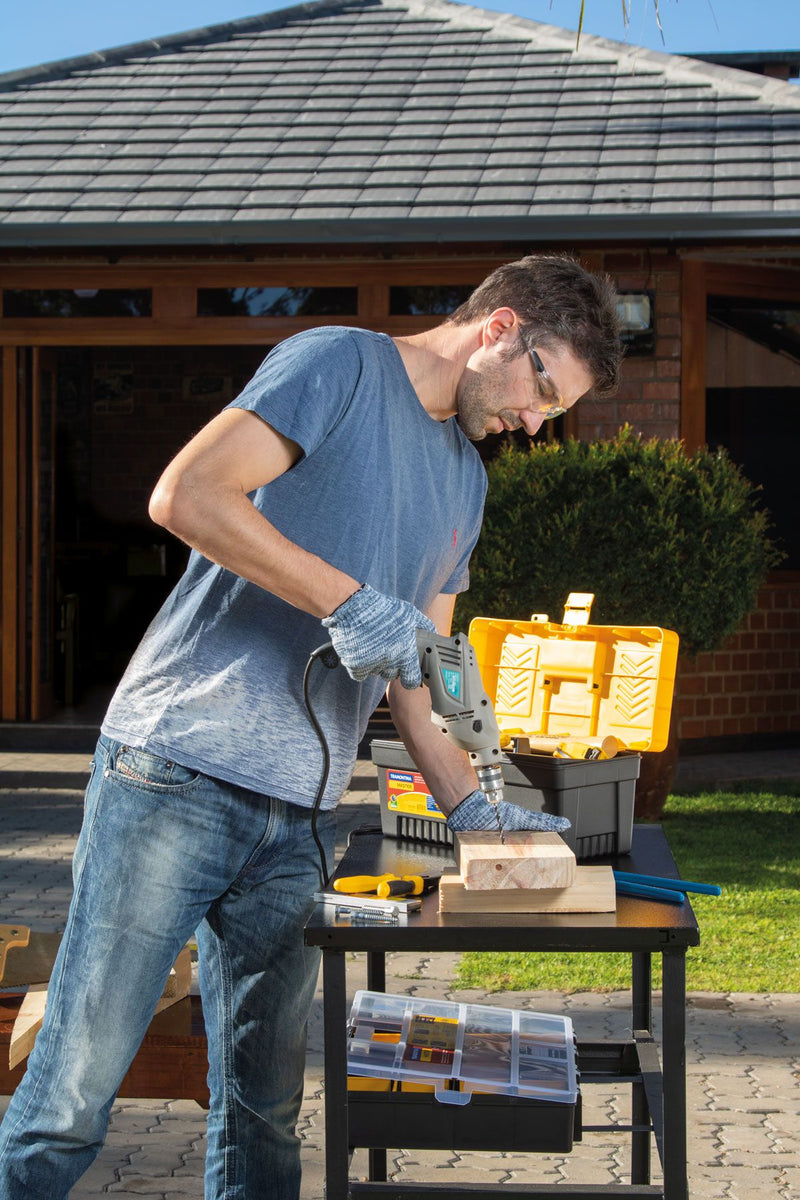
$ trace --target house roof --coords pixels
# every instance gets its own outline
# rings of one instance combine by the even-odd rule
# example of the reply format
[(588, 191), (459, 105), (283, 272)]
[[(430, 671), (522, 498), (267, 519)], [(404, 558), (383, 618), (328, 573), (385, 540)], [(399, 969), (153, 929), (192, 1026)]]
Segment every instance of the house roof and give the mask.
[(576, 50), (574, 34), (556, 27), (441, 0), (323, 0), (313, 3), (0, 76), (0, 245), (461, 240), (729, 236), (785, 237), (800, 231), (800, 88), (780, 80), (584, 35)]

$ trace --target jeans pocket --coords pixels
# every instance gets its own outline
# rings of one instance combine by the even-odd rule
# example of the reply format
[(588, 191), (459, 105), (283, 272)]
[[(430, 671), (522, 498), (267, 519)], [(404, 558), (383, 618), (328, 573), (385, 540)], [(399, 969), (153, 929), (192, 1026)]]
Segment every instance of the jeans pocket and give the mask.
[(185, 788), (201, 777), (200, 773), (163, 758), (149, 751), (124, 745), (119, 745), (109, 766), (116, 777), (121, 780), (127, 780), (141, 787), (149, 787), (161, 790)]

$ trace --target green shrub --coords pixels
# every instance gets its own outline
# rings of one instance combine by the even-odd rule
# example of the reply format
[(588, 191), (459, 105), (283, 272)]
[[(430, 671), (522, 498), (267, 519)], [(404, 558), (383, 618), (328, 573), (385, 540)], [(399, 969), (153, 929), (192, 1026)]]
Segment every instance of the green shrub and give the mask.
[(722, 450), (699, 449), (690, 455), (677, 440), (643, 440), (627, 425), (611, 441), (532, 444), (522, 449), (507, 445), (488, 465), (489, 485), (483, 530), (472, 561), (470, 590), (457, 602), (456, 623), (462, 629), (475, 615), (528, 619), (532, 613), (547, 612), (551, 620), (560, 621), (567, 596), (572, 591), (595, 592), (591, 622), (661, 626), (678, 632), (682, 651), (692, 654), (717, 648), (755, 605), (757, 592), (770, 568), (783, 558), (769, 537), (769, 516), (758, 504), (758, 490)]

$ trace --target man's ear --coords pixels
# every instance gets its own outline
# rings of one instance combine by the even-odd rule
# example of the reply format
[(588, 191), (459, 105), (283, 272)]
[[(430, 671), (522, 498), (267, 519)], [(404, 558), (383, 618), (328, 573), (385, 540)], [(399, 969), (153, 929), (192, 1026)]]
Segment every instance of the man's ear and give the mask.
[(502, 307), (492, 312), (484, 321), (482, 327), (482, 343), (484, 349), (489, 350), (496, 346), (504, 347), (512, 343), (518, 337), (519, 323), (517, 315), (514, 310), (509, 307)]

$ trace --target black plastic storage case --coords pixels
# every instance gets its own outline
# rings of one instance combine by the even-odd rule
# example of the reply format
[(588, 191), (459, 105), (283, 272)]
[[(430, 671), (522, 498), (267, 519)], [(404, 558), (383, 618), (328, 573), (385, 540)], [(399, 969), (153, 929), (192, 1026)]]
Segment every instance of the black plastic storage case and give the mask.
[(579, 1081), (572, 1020), (558, 1015), (368, 991), (356, 991), (348, 1025), (348, 1130), (351, 1147), (385, 1148), (403, 1146), (425, 1149), (523, 1150), (567, 1154), (582, 1134)]
[(531, 1152), (570, 1153), (575, 1141), (582, 1141), (582, 1113), (580, 1092), (573, 1106), (519, 1097), (475, 1094), (467, 1107), (452, 1107), (439, 1103), (432, 1094), (397, 1091), (381, 1093), (372, 1091), (348, 1090), (348, 1129), (351, 1147), (387, 1148), (402, 1146), (424, 1149), (503, 1151), (514, 1150)]
[[(580, 859), (628, 852), (631, 846), (635, 790), (641, 761), (639, 753), (622, 752), (605, 761), (554, 758), (545, 754), (506, 754), (502, 765), (505, 799), (527, 809), (567, 817), (572, 825), (561, 837)], [(383, 833), (395, 837), (452, 844), (453, 838), (423, 779), (401, 741), (374, 739), (371, 744), (371, 757), (377, 768)]]

